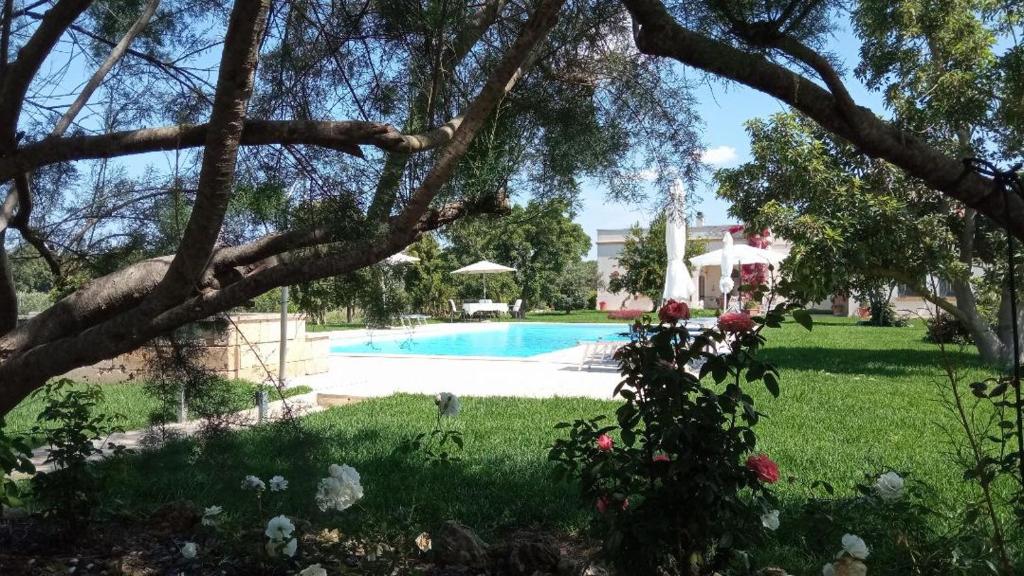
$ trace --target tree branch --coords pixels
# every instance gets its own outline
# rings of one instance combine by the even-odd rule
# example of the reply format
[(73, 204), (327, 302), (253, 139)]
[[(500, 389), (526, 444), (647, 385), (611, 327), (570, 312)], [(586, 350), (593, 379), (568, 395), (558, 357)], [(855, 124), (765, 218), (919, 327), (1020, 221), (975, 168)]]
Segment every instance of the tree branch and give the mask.
[(85, 105), (113, 67), (124, 55), (130, 44), (135, 38), (148, 24), (160, 4), (160, 0), (149, 0), (142, 13), (121, 39), (111, 50), (105, 60), (94, 73), (65, 113), (57, 122), (50, 135), (62, 136), (74, 119)]
[(158, 300), (177, 298), (192, 291), (208, 263), (221, 229), (233, 187), (239, 143), (241, 139), (249, 100), (252, 92), (260, 45), (271, 0), (236, 0), (231, 13), (222, 54), (214, 103), (206, 136), (204, 153), (199, 177), (197, 197), (178, 248), (167, 274), (157, 291)]
[[(423, 152), (435, 149), (448, 142), (461, 124), (463, 117), (456, 117), (445, 124), (422, 134), (404, 135), (385, 123), (354, 121), (296, 121), (245, 120), (240, 144), (244, 146), (272, 145), (313, 145), (337, 150), (362, 157), (359, 145), (368, 145), (390, 151)], [(34, 143), (23, 145), (12, 156), (0, 157), (0, 181), (12, 178), (18, 172), (26, 172), (51, 164), (68, 161), (109, 158), (158, 151), (176, 150), (204, 146), (210, 124), (168, 126), (110, 133), (98, 135), (49, 138)]]
[[(36, 344), (27, 348), (0, 346), (8, 354), (0, 369), (0, 414), (7, 412), (48, 377), (130, 350), (166, 331), (232, 307), (272, 288), (347, 272), (378, 262), (402, 249), (418, 237), (428, 226), (458, 215), (458, 211), (430, 210), (429, 204), (462, 156), (487, 116), (497, 108), (508, 84), (512, 82), (533, 48), (553, 26), (564, 0), (544, 0), (526, 23), (520, 36), (500, 62), (468, 109), (463, 122), (448, 145), (439, 155), (433, 167), (402, 214), (396, 217), (383, 235), (374, 235), (329, 255), (310, 254), (266, 268), (256, 270), (232, 284), (220, 289), (203, 291), (178, 301), (153, 317), (138, 311), (158, 299), (148, 298), (135, 309), (69, 336)], [(89, 293), (96, 296), (111, 288), (109, 281), (97, 284)], [(189, 273), (197, 251), (192, 250), (182, 269)], [(184, 274), (168, 272), (163, 278), (189, 278)], [(179, 253), (171, 267), (176, 266), (183, 251)], [(34, 328), (44, 330), (38, 323)], [(53, 354), (59, 347), (61, 354)]]
[(884, 159), (923, 181), (931, 188), (961, 201), (997, 222), (1015, 236), (1024, 240), (1024, 199), (1010, 194), (1006, 205), (1001, 194), (994, 194), (992, 181), (964, 169), (959, 159), (949, 157), (920, 138), (880, 119), (867, 108), (855, 106), (852, 115), (844, 112), (837, 96), (804, 77), (759, 55), (737, 49), (729, 44), (678, 25), (659, 0), (622, 0), (634, 21), (634, 38), (639, 50), (645, 54), (668, 57), (726, 79), (735, 81), (772, 96), (802, 112), (827, 130), (848, 141), (867, 156)]
[(50, 53), (59, 39), (78, 16), (88, 8), (92, 0), (58, 0), (54, 7), (47, 11), (43, 16), (38, 27), (19, 52), (17, 59), (7, 66), (7, 72), (0, 86), (0, 144), (8, 153), (15, 148), (15, 133), (23, 102), (30, 84), (45, 59)]

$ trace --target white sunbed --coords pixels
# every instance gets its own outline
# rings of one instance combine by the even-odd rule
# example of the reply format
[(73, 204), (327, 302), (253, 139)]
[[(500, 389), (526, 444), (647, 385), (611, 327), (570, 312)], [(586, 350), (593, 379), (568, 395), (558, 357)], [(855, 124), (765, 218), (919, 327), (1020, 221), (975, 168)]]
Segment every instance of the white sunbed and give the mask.
[(582, 357), (577, 369), (579, 372), (586, 364), (589, 370), (595, 363), (606, 364), (613, 362), (615, 352), (627, 342), (625, 341), (599, 341), (582, 341), (583, 350)]

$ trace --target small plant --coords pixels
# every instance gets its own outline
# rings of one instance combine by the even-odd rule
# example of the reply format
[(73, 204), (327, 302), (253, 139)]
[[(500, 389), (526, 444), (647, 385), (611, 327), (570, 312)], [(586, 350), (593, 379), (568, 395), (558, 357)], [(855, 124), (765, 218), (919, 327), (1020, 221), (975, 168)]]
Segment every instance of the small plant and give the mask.
[(861, 324), (880, 327), (906, 327), (908, 323), (907, 319), (899, 315), (890, 300), (891, 290), (887, 291), (883, 288), (877, 287), (867, 291), (861, 300), (862, 305), (866, 304), (869, 311), (869, 315)]
[(927, 331), (924, 339), (928, 342), (935, 343), (942, 342), (948, 344), (973, 344), (973, 338), (966, 325), (957, 318), (944, 312), (941, 312), (936, 315), (927, 319), (926, 324)]
[(445, 423), (458, 415), (461, 410), (461, 403), (456, 395), (445, 392), (437, 395), (435, 399), (436, 417), (434, 428), (428, 432), (423, 432), (410, 439), (404, 441), (396, 448), (395, 453), (403, 453), (422, 452), (431, 464), (446, 464), (458, 461), (462, 458), (452, 452), (456, 450), (461, 451), (464, 447), (464, 440), (461, 431), (446, 427)]
[[(104, 401), (103, 389), (94, 384), (79, 386), (69, 379), (60, 379), (48, 383), (32, 395), (43, 397), (44, 406), (31, 433), (42, 438), (49, 449), (46, 463), (54, 466), (53, 472), (36, 474), (32, 480), (32, 488), (35, 499), (42, 507), (44, 515), (58, 517), (73, 527), (88, 519), (96, 504), (97, 478), (88, 463), (89, 458), (102, 452), (102, 446), (113, 432), (124, 432), (118, 422), (124, 419), (119, 415), (96, 414), (96, 407)], [(121, 451), (121, 447), (109, 443), (108, 448)]]
[(13, 471), (28, 474), (34, 473), (35, 469), (30, 459), (31, 451), (24, 439), (19, 436), (9, 436), (5, 430), (4, 420), (0, 417), (0, 511), (6, 507), (14, 507), (22, 505), (20, 489), (18, 485), (10, 476)]
[(726, 566), (736, 550), (754, 544), (765, 530), (778, 526), (776, 506), (769, 485), (779, 480), (779, 468), (768, 456), (758, 453), (754, 428), (761, 416), (745, 387), (760, 380), (773, 396), (779, 395), (778, 370), (756, 357), (766, 339), (759, 333), (764, 326), (779, 326), (786, 312), (793, 311), (795, 319), (808, 328), (811, 316), (782, 303), (760, 318), (737, 312), (721, 316), (718, 327), (693, 337), (685, 325), (690, 313), (686, 304), (669, 301), (659, 312), (659, 325), (638, 321), (634, 326), (631, 341), (616, 353), (623, 379), (615, 391), (624, 401), (616, 413), (617, 424), (606, 424), (601, 417), (560, 423), (557, 427), (569, 430), (567, 438), (557, 440), (549, 453), (558, 479), (578, 478), (584, 498), (598, 513), (596, 524), (603, 533), (606, 554), (627, 573), (689, 576), (714, 572)]

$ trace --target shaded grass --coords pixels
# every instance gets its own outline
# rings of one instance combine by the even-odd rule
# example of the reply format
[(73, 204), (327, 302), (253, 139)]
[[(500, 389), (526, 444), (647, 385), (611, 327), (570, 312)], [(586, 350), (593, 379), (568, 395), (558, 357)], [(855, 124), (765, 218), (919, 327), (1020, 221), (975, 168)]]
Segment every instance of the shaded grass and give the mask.
[[(565, 419), (612, 412), (616, 403), (582, 399), (464, 398), (462, 404), (463, 415), (450, 423), (465, 434), (466, 444), (461, 461), (446, 465), (430, 465), (420, 454), (398, 455), (393, 452), (402, 440), (432, 427), (435, 413), (432, 399), (422, 396), (399, 395), (329, 410), (302, 418), (297, 432), (285, 425), (253, 429), (217, 438), (201, 447), (190, 439), (131, 458), (127, 466), (111, 464), (106, 480), (111, 500), (118, 500), (127, 510), (146, 512), (175, 499), (190, 499), (203, 506), (220, 505), (232, 514), (256, 520), (254, 496), (238, 488), (245, 475), (254, 474), (265, 480), (279, 473), (291, 481), (286, 493), (266, 495), (267, 510), (320, 520), (346, 529), (421, 529), (434, 526), (446, 519), (459, 519), (488, 537), (511, 528), (538, 525), (575, 532), (587, 519), (572, 486), (550, 482), (546, 453), (553, 437), (553, 425)], [(332, 463), (353, 465), (360, 473), (366, 494), (356, 513), (322, 514), (315, 508), (313, 498), (317, 483)]]
[[(186, 441), (109, 466), (105, 499), (133, 512), (150, 510), (169, 500), (190, 499), (203, 506), (218, 504), (245, 523), (259, 522), (252, 497), (238, 488), (244, 475), (284, 475), (291, 483), (287, 493), (268, 495), (266, 515), (284, 512), (345, 530), (418, 532), (433, 529), (443, 520), (458, 519), (489, 537), (527, 526), (579, 533), (587, 524), (591, 511), (571, 485), (551, 482), (546, 452), (559, 433), (553, 427), (556, 422), (614, 412), (617, 402), (577, 399), (464, 398), (462, 414), (451, 423), (465, 434), (463, 460), (448, 466), (430, 466), (420, 456), (395, 456), (392, 451), (403, 439), (432, 427), (434, 408), (430, 397), (399, 395), (334, 409), (299, 420), (297, 433), (281, 427), (261, 428), (228, 435), (202, 446)], [(824, 495), (810, 486), (817, 479), (834, 484), (839, 498), (854, 497), (853, 484), (863, 480), (863, 474), (895, 469), (935, 488), (928, 504), (951, 512), (976, 494), (949, 455), (950, 449), (942, 427), (953, 423), (940, 401), (943, 356), (938, 347), (924, 342), (921, 322), (906, 328), (859, 327), (851, 320), (817, 316), (812, 333), (790, 323), (766, 333), (769, 342), (763, 354), (781, 370), (781, 396), (775, 400), (758, 384), (749, 390), (767, 416), (758, 427), (760, 449), (779, 462), (784, 480), (775, 486), (783, 511), (783, 528), (757, 556), (759, 560), (780, 562), (792, 571), (820, 570), (821, 562), (836, 551), (841, 534), (850, 531), (871, 535), (870, 520), (853, 518), (822, 519), (799, 514), (810, 498)], [(314, 508), (312, 494), (331, 463), (349, 463), (361, 472), (367, 495), (356, 510), (325, 515)], [(967, 381), (989, 375), (973, 351), (951, 352), (949, 357), (964, 370)], [(875, 541), (872, 573), (899, 574), (890, 554), (893, 544)], [(564, 315), (531, 315), (549, 321)], [(581, 319), (605, 313), (573, 313)]]
[[(129, 382), (101, 385), (104, 397), (95, 412), (120, 416), (119, 425), (128, 430), (143, 428), (150, 423), (150, 416), (159, 410), (160, 406), (159, 402), (144, 391), (145, 384), (139, 380)], [(31, 395), (5, 416), (5, 430), (12, 434), (27, 434), (37, 421), (37, 417), (43, 408), (45, 401), (42, 396)], [(244, 380), (232, 380), (230, 384), (235, 403), (242, 409), (250, 407), (257, 384)], [(312, 391), (307, 385), (284, 389), (284, 398)], [(281, 396), (275, 388), (270, 395), (270, 401), (279, 400)], [(30, 438), (30, 445), (39, 446), (39, 439)], [(71, 389), (84, 387), (85, 383), (77, 383)]]

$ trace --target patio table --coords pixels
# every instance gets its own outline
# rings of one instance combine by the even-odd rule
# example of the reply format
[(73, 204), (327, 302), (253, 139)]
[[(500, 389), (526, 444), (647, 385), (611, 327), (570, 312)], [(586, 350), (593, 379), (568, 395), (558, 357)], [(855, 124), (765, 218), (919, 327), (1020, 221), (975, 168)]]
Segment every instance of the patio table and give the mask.
[(482, 302), (467, 302), (462, 304), (463, 310), (467, 316), (472, 317), (479, 313), (494, 313), (501, 314), (509, 312), (509, 305), (506, 303)]

